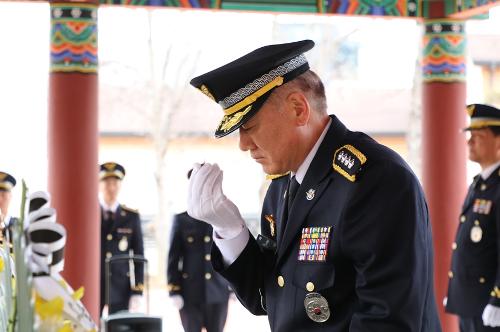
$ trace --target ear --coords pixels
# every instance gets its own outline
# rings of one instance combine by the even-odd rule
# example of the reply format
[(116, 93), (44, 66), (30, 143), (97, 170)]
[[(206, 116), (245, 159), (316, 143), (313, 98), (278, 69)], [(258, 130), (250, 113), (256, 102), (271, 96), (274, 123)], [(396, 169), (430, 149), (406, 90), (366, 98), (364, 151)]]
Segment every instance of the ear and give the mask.
[(293, 92), (288, 95), (287, 100), (288, 104), (291, 109), (297, 125), (302, 126), (308, 123), (310, 115), (311, 109), (310, 111), (310, 106), (304, 94), (300, 92)]

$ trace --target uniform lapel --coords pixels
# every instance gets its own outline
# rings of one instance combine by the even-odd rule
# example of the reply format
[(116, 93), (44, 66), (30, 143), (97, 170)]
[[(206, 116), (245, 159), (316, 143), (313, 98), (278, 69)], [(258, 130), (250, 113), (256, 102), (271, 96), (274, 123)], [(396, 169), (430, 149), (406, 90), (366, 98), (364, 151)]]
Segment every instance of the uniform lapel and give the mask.
[[(306, 174), (304, 179), (299, 188), (289, 214), (286, 228), (281, 242), (279, 242), (278, 253), (278, 263), (288, 251), (287, 249), (297, 236), (300, 229), (306, 220), (307, 216), (314, 205), (320, 198), (322, 194), (331, 182), (332, 166), (332, 162), (335, 150), (341, 145), (347, 130), (343, 124), (335, 117), (332, 115), (332, 122)], [(282, 202), (281, 206), (283, 211), (284, 201), (281, 196)]]
[(286, 176), (286, 181), (281, 181), (284, 183), (280, 186), (279, 190), (280, 194), (279, 198), (278, 203), (277, 215), (279, 219), (276, 221), (277, 243), (278, 247), (281, 242), (283, 235), (283, 227), (285, 215), (286, 199), (286, 193), (287, 189), (288, 181), (290, 175)]

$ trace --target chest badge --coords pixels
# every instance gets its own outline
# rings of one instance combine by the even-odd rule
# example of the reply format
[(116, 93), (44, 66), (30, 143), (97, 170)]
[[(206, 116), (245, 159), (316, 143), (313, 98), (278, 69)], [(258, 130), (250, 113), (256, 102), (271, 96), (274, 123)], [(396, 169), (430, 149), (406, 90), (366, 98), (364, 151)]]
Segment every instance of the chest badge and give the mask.
[(273, 215), (265, 215), (265, 219), (269, 222), (270, 232), (271, 236), (275, 237), (275, 221)]
[(327, 301), (321, 294), (313, 292), (314, 293), (308, 293), (305, 298), (304, 302), (305, 310), (308, 316), (311, 320), (315, 322), (320, 323), (324, 322), (328, 320), (330, 316), (330, 309)]
[(483, 232), (481, 227), (477, 225), (475, 226), (473, 226), (470, 233), (470, 237), (472, 241), (472, 242), (477, 243), (481, 241), (482, 240)]
[(121, 240), (119, 242), (118, 247), (120, 251), (126, 251), (128, 248), (128, 242), (127, 237), (123, 236)]
[(311, 188), (312, 189), (309, 189), (306, 193), (306, 198), (308, 201), (312, 201), (310, 200), (314, 199), (315, 195), (315, 190)]

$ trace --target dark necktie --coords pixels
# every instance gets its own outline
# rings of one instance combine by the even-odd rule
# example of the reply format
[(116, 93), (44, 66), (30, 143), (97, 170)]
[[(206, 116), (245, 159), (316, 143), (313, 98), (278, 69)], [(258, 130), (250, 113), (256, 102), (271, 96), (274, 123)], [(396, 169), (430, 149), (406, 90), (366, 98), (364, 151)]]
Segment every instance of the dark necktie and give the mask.
[(287, 222), (291, 208), (292, 205), (298, 189), (300, 185), (295, 178), (295, 176), (294, 176), (292, 177), (291, 177), (288, 183), (286, 202), (286, 205), (284, 213), (283, 224), (281, 230), (282, 234), (284, 234)]
[(105, 212), (105, 220), (109, 221), (113, 221), (114, 217), (114, 213), (111, 211), (109, 210)]
[(295, 176), (292, 176), (289, 182), (288, 193), (288, 202), (287, 200), (288, 207), (288, 211), (289, 213), (292, 205), (298, 189), (300, 185), (296, 179), (295, 180)]

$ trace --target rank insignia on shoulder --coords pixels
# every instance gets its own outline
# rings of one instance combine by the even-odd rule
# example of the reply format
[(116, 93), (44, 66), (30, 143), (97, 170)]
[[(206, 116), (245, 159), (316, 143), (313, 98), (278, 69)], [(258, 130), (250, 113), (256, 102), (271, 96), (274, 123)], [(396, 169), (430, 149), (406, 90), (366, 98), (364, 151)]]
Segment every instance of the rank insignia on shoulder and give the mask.
[(357, 149), (351, 145), (345, 145), (340, 148), (336, 150), (334, 156), (332, 164), (334, 170), (338, 172), (348, 179), (349, 181), (354, 182), (356, 179), (356, 174), (360, 171), (361, 167), (367, 160), (366, 156)]

